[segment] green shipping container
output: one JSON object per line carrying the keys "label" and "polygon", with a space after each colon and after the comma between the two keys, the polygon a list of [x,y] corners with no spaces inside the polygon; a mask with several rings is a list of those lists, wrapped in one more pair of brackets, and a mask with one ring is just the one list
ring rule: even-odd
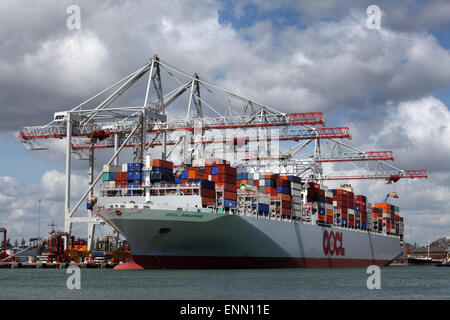
{"label": "green shipping container", "polygon": [[104,172],[102,176],[103,181],[109,181],[109,176],[110,178],[109,172]]}

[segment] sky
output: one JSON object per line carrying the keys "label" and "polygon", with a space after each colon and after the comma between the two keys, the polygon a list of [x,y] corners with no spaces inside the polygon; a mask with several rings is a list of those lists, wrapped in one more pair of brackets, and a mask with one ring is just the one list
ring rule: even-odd
{"label": "sky", "polygon": [[[284,112],[324,112],[328,126],[348,126],[353,134],[349,144],[361,150],[390,150],[394,152],[395,166],[404,169],[428,169],[429,179],[403,180],[388,186],[382,181],[349,181],[362,194],[367,194],[372,202],[382,202],[387,192],[397,191],[401,198],[391,201],[400,207],[405,220],[405,240],[424,244],[444,235],[450,236],[450,128],[450,2],[409,0],[399,1],[290,1],[234,0],[224,1],[205,0],[193,1],[132,1],[102,0],[97,1],[1,0],[0,5],[0,138],[2,153],[0,160],[0,226],[7,228],[9,237],[13,240],[37,236],[39,211],[42,233],[47,232],[52,221],[63,228],[64,170],[64,141],[53,142],[49,151],[28,151],[16,137],[22,126],[46,125],[52,118],[54,112],[69,109],[145,64],[155,54],[165,61],[191,74],[198,73],[201,78]],[[87,163],[74,158],[73,199],[81,197],[87,182]],[[367,28],[368,5],[377,4],[381,11],[380,29]],[[73,12],[67,9],[74,4],[80,9],[79,30],[67,27]],[[144,97],[136,91],[136,96],[125,101],[134,104]],[[83,234],[86,229],[78,225],[73,231]],[[110,232],[105,228],[96,235],[100,236]],[[101,155],[98,162],[107,161],[107,155]],[[337,170],[337,165],[329,165],[326,169]],[[331,188],[338,184],[329,182]]]}

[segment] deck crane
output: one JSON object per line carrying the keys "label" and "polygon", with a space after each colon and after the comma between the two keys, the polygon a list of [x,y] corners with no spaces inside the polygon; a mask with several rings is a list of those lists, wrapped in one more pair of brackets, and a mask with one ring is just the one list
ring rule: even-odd
{"label": "deck crane", "polygon": [[[21,128],[18,139],[30,150],[45,150],[48,146],[47,141],[65,139],[66,151],[65,214],[64,232],[70,236],[73,223],[88,223],[88,247],[92,248],[95,226],[103,222],[88,208],[87,217],[74,217],[82,202],[94,199],[94,187],[101,178],[102,172],[94,172],[95,153],[113,149],[113,155],[106,164],[118,164],[118,156],[126,148],[132,148],[134,162],[141,162],[146,151],[151,149],[160,152],[162,159],[172,159],[177,166],[182,166],[196,157],[223,156],[234,165],[245,164],[250,171],[270,170],[297,175],[305,180],[376,179],[396,176],[400,178],[413,177],[426,177],[426,171],[413,171],[401,170],[380,161],[393,161],[393,154],[389,151],[377,151],[363,152],[344,144],[342,140],[351,138],[349,127],[326,128],[323,113],[317,112],[284,113],[249,98],[243,97],[200,78],[197,74],[191,75],[161,60],[155,55],[148,63],[102,91],[69,110],[56,112],[52,121],[46,125]],[[71,154],[83,160],[89,160],[89,186],[75,206],[71,206]],[[345,162],[366,162],[376,161],[380,170],[356,175],[329,176],[323,173],[322,164],[326,162]],[[134,85],[148,74],[143,104],[136,106],[125,106],[117,101]],[[331,141],[335,147],[332,153],[327,154],[321,151],[321,140]],[[293,142],[293,147],[283,154],[271,147]],[[310,145],[315,145],[312,155],[300,155]],[[187,110],[186,117],[181,114],[181,110]],[[163,79],[166,90],[163,92]],[[342,152],[346,147],[350,151]]]}

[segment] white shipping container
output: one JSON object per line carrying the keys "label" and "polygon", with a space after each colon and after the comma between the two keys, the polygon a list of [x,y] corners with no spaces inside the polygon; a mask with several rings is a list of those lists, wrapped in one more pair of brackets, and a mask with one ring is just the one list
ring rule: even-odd
{"label": "white shipping container", "polygon": [[333,205],[331,204],[325,204],[325,209],[330,210],[334,210]]}
{"label": "white shipping container", "polygon": [[196,160],[192,160],[192,166],[197,167],[204,167],[205,165],[205,159],[194,159]]}
{"label": "white shipping container", "polygon": [[303,203],[302,199],[304,199],[300,196],[292,196],[291,198],[291,202],[294,203],[301,204]]}
{"label": "white shipping container", "polygon": [[262,193],[259,193],[258,202],[262,204],[270,204],[270,197],[269,197]]}
{"label": "white shipping container", "polygon": [[291,195],[293,196],[297,196],[301,197],[302,195],[302,194],[300,190],[292,189],[291,190]]}
{"label": "white shipping container", "polygon": [[291,182],[291,189],[300,190],[302,190],[302,185],[299,183],[295,182]]}
{"label": "white shipping container", "polygon": [[328,191],[328,187],[324,185],[320,185],[320,189],[326,191]]}
{"label": "white shipping container", "polygon": [[294,210],[296,210],[301,211],[303,207],[301,204],[293,203],[292,202],[292,207],[290,207]]}
{"label": "white shipping container", "polygon": [[122,164],[121,168],[123,169],[120,171],[124,172],[127,172],[128,171],[128,167],[127,163],[123,163],[125,164]]}
{"label": "white shipping container", "polygon": [[329,198],[333,198],[333,193],[331,192],[327,192],[326,191],[325,196]]}
{"label": "white shipping container", "polygon": [[348,209],[348,214],[350,215],[354,215],[355,214],[354,209]]}

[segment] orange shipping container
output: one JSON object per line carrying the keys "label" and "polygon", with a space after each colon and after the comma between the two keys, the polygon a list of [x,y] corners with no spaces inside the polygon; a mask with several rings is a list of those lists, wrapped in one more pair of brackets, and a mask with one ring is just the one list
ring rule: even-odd
{"label": "orange shipping container", "polygon": [[197,179],[208,180],[208,174],[207,174],[203,172],[193,170],[189,170],[188,174],[188,178],[191,179]]}

